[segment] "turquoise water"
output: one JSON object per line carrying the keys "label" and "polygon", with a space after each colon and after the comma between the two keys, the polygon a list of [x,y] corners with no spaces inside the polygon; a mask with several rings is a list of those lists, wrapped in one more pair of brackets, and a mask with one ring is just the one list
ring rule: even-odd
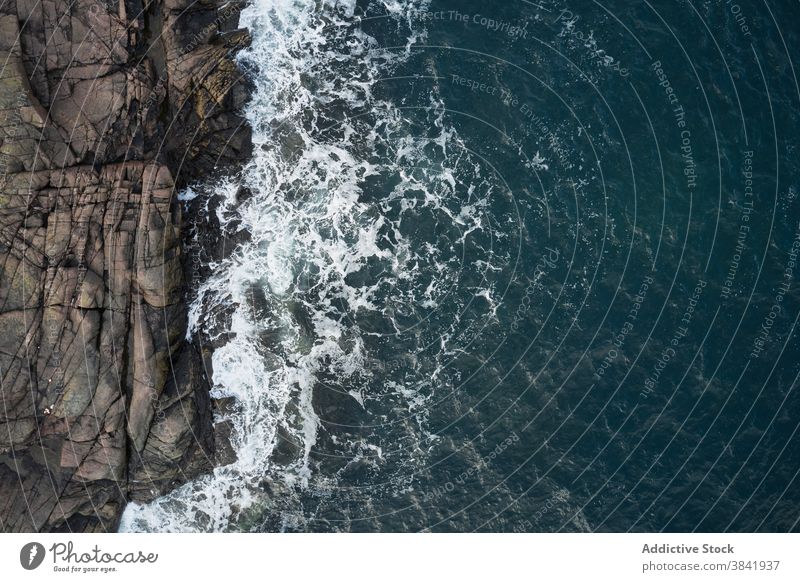
{"label": "turquoise water", "polygon": [[795,73],[800,9],[796,3],[718,2],[302,2],[258,0],[242,15],[255,43],[241,58],[257,89],[248,112],[257,145],[253,162],[229,183],[206,185],[195,205],[212,200],[229,232],[244,230],[250,235],[198,290],[192,316],[194,340],[207,343],[223,330],[235,333],[213,357],[214,396],[227,402],[216,419],[232,429],[237,460],[151,504],[128,508],[122,529],[266,531],[792,531],[798,530],[798,318],[797,257],[800,250],[797,137],[800,90]]}

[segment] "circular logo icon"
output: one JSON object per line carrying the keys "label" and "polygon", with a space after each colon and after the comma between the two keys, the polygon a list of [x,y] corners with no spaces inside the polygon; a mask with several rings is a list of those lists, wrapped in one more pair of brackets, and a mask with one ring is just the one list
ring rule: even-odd
{"label": "circular logo icon", "polygon": [[45,549],[43,545],[37,542],[30,542],[23,546],[20,552],[20,562],[23,568],[27,570],[33,570],[40,566],[45,557]]}

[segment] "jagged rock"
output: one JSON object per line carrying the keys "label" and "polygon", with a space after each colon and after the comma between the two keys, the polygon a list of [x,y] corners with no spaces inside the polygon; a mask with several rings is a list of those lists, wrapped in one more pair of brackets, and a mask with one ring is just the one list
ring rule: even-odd
{"label": "jagged rock", "polygon": [[113,531],[127,500],[148,500],[209,468],[214,456],[211,405],[201,355],[185,341],[186,321],[181,209],[175,198],[176,187],[207,173],[210,168],[236,164],[250,153],[249,131],[239,113],[248,91],[230,55],[250,41],[246,31],[236,31],[241,4],[176,0],[128,0],[110,4],[88,0],[21,0],[0,10],[0,155],[0,527],[0,531]]}

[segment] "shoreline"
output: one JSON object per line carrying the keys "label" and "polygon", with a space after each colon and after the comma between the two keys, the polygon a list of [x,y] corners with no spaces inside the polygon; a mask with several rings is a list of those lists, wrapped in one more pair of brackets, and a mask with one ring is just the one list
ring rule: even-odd
{"label": "shoreline", "polygon": [[250,157],[251,131],[241,113],[250,89],[232,56],[251,42],[248,31],[237,28],[242,2],[197,5],[187,0],[154,0],[136,15],[124,2],[110,11],[104,4],[72,5],[65,16],[72,25],[47,20],[58,8],[46,0],[41,8],[21,15],[15,7],[0,7],[0,56],[5,64],[0,84],[0,208],[3,256],[0,292],[0,369],[4,407],[0,411],[0,532],[115,532],[127,501],[148,501],[213,468],[215,450],[209,389],[198,347],[186,339],[188,286],[185,218],[176,192],[213,172],[234,172]]}

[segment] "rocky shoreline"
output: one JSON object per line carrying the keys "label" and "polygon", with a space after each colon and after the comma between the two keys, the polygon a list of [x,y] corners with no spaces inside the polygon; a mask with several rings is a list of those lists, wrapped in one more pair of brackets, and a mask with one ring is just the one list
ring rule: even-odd
{"label": "rocky shoreline", "polygon": [[0,7],[0,258],[0,531],[115,531],[126,501],[147,501],[212,467],[215,454],[208,381],[199,349],[186,341],[187,260],[183,247],[185,224],[176,190],[212,172],[232,171],[250,155],[250,131],[239,112],[249,96],[247,85],[232,56],[250,42],[248,32],[237,28],[242,3],[213,0],[122,0],[117,4],[88,0],[18,0]]}

